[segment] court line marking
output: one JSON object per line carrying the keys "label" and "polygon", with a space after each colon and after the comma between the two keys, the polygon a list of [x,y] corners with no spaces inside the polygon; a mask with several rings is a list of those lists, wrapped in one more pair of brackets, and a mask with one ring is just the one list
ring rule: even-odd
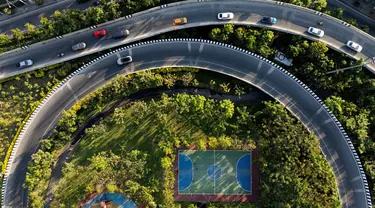
{"label": "court line marking", "polygon": [[[191,179],[189,186],[186,188],[180,191],[182,191],[187,190],[191,185],[193,182],[194,174],[194,170],[193,163],[189,156],[186,155],[179,152],[178,155],[178,166],[180,162],[180,154],[186,156],[190,161],[192,165],[192,170],[191,168],[192,174],[191,172],[192,177],[192,181]],[[180,176],[178,172],[178,192],[180,195],[179,191],[180,193],[179,184],[179,178]]]}
{"label": "court line marking", "polygon": [[[248,170],[251,170],[251,152],[246,154],[245,154],[242,156],[237,160],[236,169],[236,179],[239,186],[244,190],[251,193],[251,187],[250,190],[247,190],[242,187],[239,183],[238,176],[238,169],[237,171],[238,167],[238,164],[240,160],[244,157],[248,155],[250,156],[250,169]],[[252,186],[251,179],[250,181],[250,187]]]}

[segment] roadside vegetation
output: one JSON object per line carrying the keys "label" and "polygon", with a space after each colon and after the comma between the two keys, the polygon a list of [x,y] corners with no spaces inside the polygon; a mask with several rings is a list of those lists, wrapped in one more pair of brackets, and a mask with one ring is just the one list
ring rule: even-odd
{"label": "roadside vegetation", "polygon": [[[337,74],[325,75],[326,71],[358,64],[361,61],[354,61],[342,54],[329,50],[325,44],[312,42],[299,37],[272,31],[247,27],[235,27],[231,24],[216,28],[207,27],[180,31],[162,35],[162,37],[193,37],[207,38],[236,45],[262,55],[272,60],[278,50],[283,51],[288,57],[294,59],[292,67],[284,67],[314,89],[318,94],[334,112],[349,134],[359,153],[367,175],[374,204],[375,198],[375,133],[375,117],[373,111],[375,107],[375,100],[372,96],[375,90],[375,81],[373,75],[368,73],[366,69],[358,68]],[[12,79],[1,81],[0,86],[1,94],[0,107],[0,156],[2,162],[6,156],[6,152],[25,120],[46,94],[61,80],[80,65],[74,64],[62,65],[50,66],[45,70],[34,72]],[[121,0],[117,3],[113,2],[106,3],[102,2],[103,7],[89,8],[85,14],[80,11],[58,11],[49,18],[41,18],[42,27],[38,28],[30,24],[26,24],[27,32],[16,29],[12,32],[12,36],[0,34],[0,53],[25,45],[37,42],[110,20],[161,4],[173,2],[168,0],[121,1]],[[245,86],[232,84],[227,85],[230,81],[211,81],[205,76],[200,76],[201,80],[196,77],[188,86],[212,87],[223,93],[242,94],[250,89]],[[45,191],[50,173],[46,171],[46,177],[29,183],[29,189],[34,192],[30,195],[38,204]],[[40,169],[50,168],[50,160],[55,160],[58,155],[58,150],[69,140],[71,135],[61,135],[65,137],[65,142],[58,143],[50,153],[41,153],[35,156],[40,161],[47,161]],[[343,9],[325,9],[324,1],[314,1],[313,5],[314,9],[319,10],[336,17],[342,18]],[[161,82],[158,77],[153,81],[171,87],[176,83],[184,82],[173,76]],[[287,1],[287,2],[303,6],[311,6],[309,2]],[[84,122],[87,115],[79,117],[78,124]],[[99,112],[105,107],[96,107],[92,114]],[[355,20],[346,20],[351,24],[356,25]],[[4,163],[0,163],[3,173],[5,169]],[[76,124],[70,124],[73,131]],[[109,157],[111,153],[105,152],[104,154]],[[329,205],[335,206],[336,201]],[[184,79],[189,80],[189,74]],[[78,163],[74,165],[88,165]],[[127,92],[123,95],[127,95],[132,92]],[[94,102],[103,102],[99,99]],[[363,30],[368,31],[364,25]],[[152,87],[154,83],[146,87]]]}
{"label": "roadside vegetation", "polygon": [[225,25],[225,26],[212,29],[208,35],[214,40],[229,43],[262,55],[273,61],[276,51],[282,51],[289,58],[293,59],[292,66],[282,66],[310,87],[319,95],[338,118],[352,140],[359,154],[366,173],[370,188],[373,204],[375,201],[375,102],[374,96],[375,90],[375,78],[373,74],[366,69],[361,67],[356,67],[346,71],[327,75],[326,72],[342,68],[362,64],[363,60],[357,61],[353,60],[341,53],[329,49],[324,43],[308,41],[299,36],[295,36],[267,30],[248,27],[236,27],[232,25]]}
{"label": "roadside vegetation", "polygon": [[79,67],[79,63],[74,63],[58,64],[32,72],[27,73],[7,80],[0,80],[0,93],[1,95],[0,104],[0,165],[3,175],[6,165],[2,162],[5,160],[6,154],[10,145],[16,136],[21,127],[29,116],[35,109],[46,95],[64,78],[73,71]]}
{"label": "roadside vegetation", "polygon": [[[330,50],[324,45],[317,45],[310,41],[305,40],[297,36],[290,37],[290,35],[266,30],[247,27],[235,27],[231,25],[227,25],[216,29],[208,27],[184,30],[162,35],[163,38],[168,37],[191,37],[210,38],[214,40],[227,42],[263,55],[272,60],[277,50],[281,50],[289,56],[294,57],[293,65],[286,68],[313,88],[322,98],[326,98],[330,96],[344,97],[349,101],[341,102],[337,106],[335,97],[330,97],[335,101],[329,106],[334,106],[338,108],[338,114],[336,114],[344,126],[348,125],[347,129],[354,143],[358,146],[362,146],[362,151],[359,152],[367,173],[370,186],[373,187],[373,182],[375,177],[373,165],[375,158],[373,158],[372,149],[374,145],[374,140],[370,131],[371,127],[370,123],[373,119],[365,107],[373,99],[369,96],[372,91],[372,84],[373,80],[366,70],[360,68],[338,74],[334,74],[328,77],[323,73],[331,68],[336,70],[337,66],[344,67],[354,65],[359,62],[354,61],[343,55]],[[246,87],[242,86],[241,87],[232,85],[228,88],[227,83],[211,82],[210,75],[206,75],[205,79],[197,82],[201,84],[206,82],[205,87],[214,87],[219,91],[237,94],[241,94]],[[23,120],[28,114],[12,116],[10,120],[14,119]],[[166,84],[171,83],[170,86],[176,81],[174,77],[170,77]],[[351,119],[346,125],[345,119],[351,118],[352,115],[357,115],[355,120]],[[16,124],[9,128],[16,132],[19,125]],[[58,153],[47,155],[43,155],[46,157],[56,158]],[[6,85],[10,88],[9,81],[2,83],[2,87]],[[289,41],[290,46],[284,47],[285,41]],[[38,186],[47,186],[48,184],[39,183]],[[28,92],[28,88],[23,88],[23,93]],[[348,103],[350,108],[344,108],[346,103]],[[97,108],[95,112],[99,112],[103,108]],[[349,109],[351,112],[344,112],[343,109]],[[11,142],[12,137],[8,137],[8,142]],[[311,67],[303,68],[310,63]],[[42,192],[34,194],[42,196]],[[356,139],[360,134],[362,139]],[[67,72],[61,79],[69,74]],[[340,113],[347,116],[339,116]],[[44,180],[48,179],[48,171],[47,176]],[[298,70],[302,68],[308,70]],[[39,190],[45,190],[43,187]]]}
{"label": "roadside vegetation", "polygon": [[[34,161],[40,161],[41,163],[29,168],[29,172],[26,176],[26,186],[29,190],[29,197],[33,207],[41,207],[48,186],[49,178],[51,175],[51,166],[61,152],[59,150],[71,140],[73,134],[77,129],[77,125],[83,124],[88,118],[100,112],[107,107],[115,102],[114,101],[127,96],[133,93],[143,89],[159,87],[164,87],[169,88],[178,86],[187,87],[208,88],[220,93],[238,95],[238,96],[255,90],[249,85],[237,80],[230,79],[229,77],[215,73],[215,76],[211,72],[205,71],[200,73],[198,69],[184,68],[166,68],[149,72],[143,72],[136,75],[124,76],[120,76],[111,81],[113,85],[101,89],[80,101],[74,108],[79,106],[81,114],[78,118],[73,114],[74,119],[60,120],[58,129],[55,129],[51,137],[57,137],[54,139],[42,141],[42,149],[37,152],[33,157]],[[69,127],[69,133],[62,132],[65,127]],[[41,170],[50,169],[42,172],[44,174],[38,174]],[[45,148],[55,150],[47,152]],[[65,114],[69,117],[70,111]],[[210,77],[215,77],[211,81]],[[102,96],[105,94],[109,96]]]}
{"label": "roadside vegetation", "polygon": [[[247,206],[267,207],[274,206],[340,207],[335,179],[319,148],[317,139],[307,131],[299,121],[288,113],[282,105],[272,102],[259,103],[247,106],[233,103],[229,100],[216,101],[199,95],[178,94],[174,96],[161,95],[161,97],[128,103],[115,109],[111,114],[85,130],[85,135],[80,141],[70,161],[63,170],[63,175],[59,183],[52,187],[54,195],[53,206],[75,206],[88,195],[97,192],[110,191],[119,192],[136,201],[137,205],[167,207],[196,207],[187,203],[179,204],[174,202],[173,197],[174,176],[173,169],[176,148],[195,146],[200,149],[211,148],[253,150],[256,146],[260,152],[259,165],[261,175],[260,200],[255,204],[247,204]],[[63,148],[67,148],[77,129],[98,113],[110,107],[114,102],[121,100],[142,89],[166,86],[165,78],[173,75],[176,84],[187,86],[196,86],[196,70],[186,68],[177,72],[173,69],[139,73],[131,76],[117,76],[108,84],[87,96],[79,102],[70,110],[65,112],[63,117],[49,139],[43,140],[41,149],[32,156],[34,160],[30,163],[25,185],[29,191],[29,204],[33,207],[41,207],[47,189],[51,172],[51,167],[57,159]],[[132,162],[145,170],[141,176],[129,179],[124,172],[133,171],[131,167]],[[129,160],[129,154],[138,154],[142,159],[113,167],[111,161]],[[188,74],[194,74],[193,79],[184,85],[182,79]],[[225,207],[225,204],[213,204],[208,207]],[[273,195],[273,200],[269,200],[269,195]],[[136,192],[145,193],[139,196]],[[305,170],[300,168],[303,163]]]}
{"label": "roadside vegetation", "polygon": [[100,0],[101,7],[90,7],[84,12],[77,9],[67,9],[60,11],[56,11],[48,18],[43,16],[40,20],[41,27],[36,27],[35,25],[28,23],[25,24],[25,31],[23,31],[19,28],[15,28],[11,30],[11,35],[0,34],[0,53],[2,53],[22,46],[31,44],[76,31],[90,26],[95,25],[148,9],[161,4],[171,3],[178,0],[120,0],[114,1]]}
{"label": "roadside vegetation", "polygon": [[[26,45],[28,45],[79,30],[90,26],[99,24],[154,7],[158,5],[166,4],[179,1],[180,0],[121,0],[113,1],[100,0],[101,7],[89,7],[85,12],[76,9],[72,10],[68,9],[60,11],[56,11],[48,18],[43,16],[40,20],[41,27],[37,27],[33,24],[27,23],[24,25],[25,29],[15,28],[11,30],[11,35],[0,34],[0,53],[2,53]],[[369,32],[369,27],[365,25],[358,25],[354,19],[344,19],[342,17],[344,10],[340,8],[332,9],[326,9],[327,4],[326,0],[307,1],[293,0],[286,0],[285,2],[313,9],[343,20],[361,29],[366,32]]]}
{"label": "roadside vegetation", "polygon": [[[1,96],[0,103],[0,166],[1,170],[0,175],[1,176],[5,173],[8,160],[15,142],[27,120],[35,109],[50,91],[69,75],[83,64],[92,59],[93,55],[89,55],[69,62],[57,64],[30,72],[25,73],[12,77],[0,80],[0,92]],[[0,182],[4,179],[0,176]]]}

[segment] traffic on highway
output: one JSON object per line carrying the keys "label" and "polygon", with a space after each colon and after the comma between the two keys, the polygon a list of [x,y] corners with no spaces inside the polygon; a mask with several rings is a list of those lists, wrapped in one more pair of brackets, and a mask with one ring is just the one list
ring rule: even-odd
{"label": "traffic on highway", "polygon": [[[186,40],[156,41],[145,44],[137,44],[123,50],[110,54],[99,61],[86,67],[61,86],[41,107],[35,117],[30,123],[14,156],[15,160],[10,164],[5,183],[5,207],[27,207],[27,194],[22,187],[25,177],[27,166],[33,152],[37,148],[40,139],[44,138],[55,126],[61,117],[63,111],[69,109],[79,99],[106,83],[117,74],[129,74],[138,71],[161,67],[182,66],[192,66],[225,74],[244,81],[257,87],[283,104],[311,131],[321,139],[321,148],[334,171],[339,183],[339,194],[344,207],[371,207],[363,175],[342,131],[328,111],[324,110],[322,105],[302,83],[269,62],[247,52],[207,41]],[[256,1],[250,2],[230,1],[189,2],[176,4],[135,15],[65,35],[59,39],[54,39],[31,45],[25,49],[17,49],[0,55],[0,80],[40,68],[67,61],[108,49],[138,41],[167,32],[187,28],[230,23],[260,27],[301,35],[311,40],[324,42],[333,49],[344,53],[353,58],[366,61],[375,57],[375,38],[360,32],[327,16],[295,6],[286,6],[266,1]],[[364,65],[375,74],[375,64],[368,63]]]}
{"label": "traffic on highway", "polygon": [[[84,56],[117,46],[129,43],[170,31],[186,28],[206,25],[230,23],[251,25],[273,29],[295,34],[300,34],[309,39],[316,41],[322,41],[332,48],[345,53],[349,56],[358,59],[362,58],[366,61],[375,56],[375,51],[371,49],[375,47],[375,42],[374,37],[360,33],[353,29],[324,16],[315,14],[314,12],[308,12],[297,7],[283,7],[273,3],[261,1],[257,2],[229,2],[199,2],[180,5],[176,7],[172,6],[150,12],[146,12],[127,19],[120,20],[104,24],[63,36],[63,38],[50,40],[43,43],[38,43],[30,46],[24,50],[20,49],[0,55],[0,79],[2,79],[39,68]],[[16,64],[24,60],[33,60],[33,65],[26,68],[19,69]],[[72,46],[84,42],[86,46],[78,51],[72,50]],[[125,31],[126,38],[116,38],[121,31]],[[375,65],[367,64],[366,67],[375,72]],[[59,53],[65,53],[64,58],[56,58]]]}

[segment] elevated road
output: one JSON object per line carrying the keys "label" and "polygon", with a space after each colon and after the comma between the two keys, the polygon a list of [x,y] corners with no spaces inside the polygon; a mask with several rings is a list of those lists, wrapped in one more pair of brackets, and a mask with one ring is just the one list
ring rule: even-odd
{"label": "elevated road", "polygon": [[[27,207],[27,192],[22,188],[25,178],[27,166],[41,139],[47,138],[49,133],[57,124],[62,115],[62,111],[70,109],[78,100],[106,83],[117,74],[130,74],[138,71],[162,67],[191,66],[224,74],[244,81],[257,87],[280,102],[302,122],[308,130],[314,133],[319,139],[321,148],[335,175],[338,184],[340,197],[344,207],[355,207],[362,208],[371,207],[369,199],[367,184],[364,174],[360,174],[363,170],[353,146],[335,117],[323,106],[321,100],[302,83],[294,77],[266,59],[237,48],[224,46],[206,41],[188,40],[188,41],[181,40],[168,42],[154,41],[148,44],[136,44],[121,51],[115,51],[108,55],[100,57],[86,67],[80,69],[67,79],[45,99],[32,116],[18,141],[19,145],[15,149],[6,176],[5,187],[5,207]],[[115,61],[120,57],[130,55],[134,58],[131,64],[124,66],[118,66]]]}
{"label": "elevated road", "polygon": [[89,7],[93,5],[93,1],[89,1],[81,4],[77,3],[76,0],[65,0],[61,1],[57,1],[45,6],[40,6],[33,10],[29,10],[24,13],[16,13],[14,17],[13,14],[10,18],[0,21],[0,32],[3,34],[11,34],[12,29],[18,28],[22,30],[26,30],[24,26],[26,23],[30,23],[36,26],[40,26],[40,19],[43,17],[48,17],[54,13],[57,10],[61,11],[65,9],[75,9],[84,10]]}
{"label": "elevated road", "polygon": [[[301,35],[312,40],[318,40],[314,37],[306,33],[307,28],[311,26],[318,27],[317,22],[322,20],[325,24],[319,27],[325,31],[325,37],[318,39],[326,44],[331,48],[344,53],[351,57],[358,59],[362,58],[368,62],[370,57],[375,57],[375,38],[353,27],[347,25],[341,21],[306,8],[296,6],[273,1],[266,1],[255,0],[251,1],[215,1],[199,2],[193,1],[179,2],[152,9],[124,18],[99,25],[96,29],[86,29],[63,36],[62,39],[54,39],[32,45],[25,49],[18,49],[4,54],[0,56],[0,79],[2,79],[39,68],[80,57],[110,48],[140,40],[170,31],[200,26],[213,25],[218,25],[228,23],[233,23],[239,25],[249,25],[277,30],[293,34]],[[112,39],[110,34],[105,37],[98,39],[93,36],[93,32],[97,29],[106,29],[109,33],[123,29],[130,29],[130,35],[127,39],[118,40]],[[362,45],[363,49],[361,53],[356,53],[347,48],[345,45],[348,40],[352,40]],[[236,15],[232,21],[221,21],[217,20],[217,13],[231,11]],[[278,19],[277,23],[272,26],[262,24],[258,21],[264,16],[273,16]],[[29,59],[34,60],[34,64],[31,68],[20,69],[16,67],[17,62]],[[178,17],[187,17],[188,24],[181,26],[172,26],[172,20]],[[87,43],[87,47],[84,51],[75,52],[71,49],[72,45],[83,41]],[[373,72],[375,72],[375,65],[371,64],[365,66]],[[57,55],[62,52],[66,54],[63,58],[58,58]]]}

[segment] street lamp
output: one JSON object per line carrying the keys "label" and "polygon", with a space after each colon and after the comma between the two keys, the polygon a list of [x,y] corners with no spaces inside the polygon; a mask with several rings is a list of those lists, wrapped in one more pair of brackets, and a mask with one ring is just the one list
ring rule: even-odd
{"label": "street lamp", "polygon": [[[360,67],[367,64],[366,61],[361,64],[353,66],[343,68],[331,71],[326,72],[326,74],[330,74],[338,72],[345,71],[345,70],[355,68]],[[375,57],[372,57],[372,59],[367,59],[370,60],[370,63],[375,65]]]}

